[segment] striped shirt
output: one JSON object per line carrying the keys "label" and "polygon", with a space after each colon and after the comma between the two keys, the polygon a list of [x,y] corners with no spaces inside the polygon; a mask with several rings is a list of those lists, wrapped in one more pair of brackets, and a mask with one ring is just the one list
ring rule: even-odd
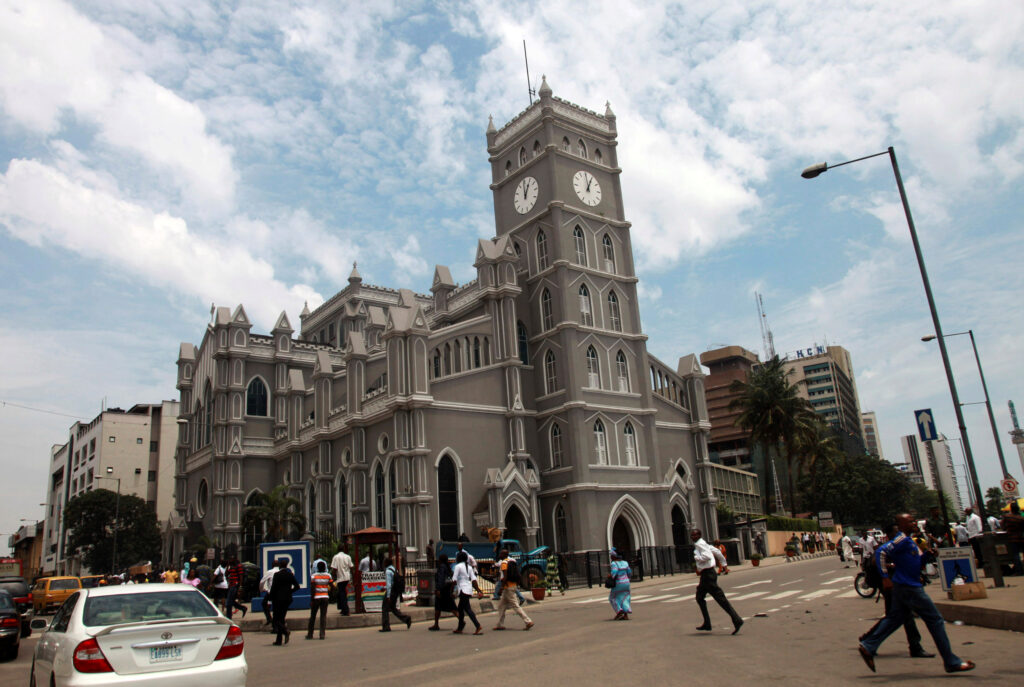
{"label": "striped shirt", "polygon": [[318,572],[311,575],[310,585],[312,593],[314,599],[327,599],[329,596],[329,590],[332,579],[330,574],[325,572]]}

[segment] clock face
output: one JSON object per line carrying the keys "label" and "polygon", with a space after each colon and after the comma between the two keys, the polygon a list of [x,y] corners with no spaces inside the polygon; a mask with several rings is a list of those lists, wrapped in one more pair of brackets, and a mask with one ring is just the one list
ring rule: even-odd
{"label": "clock face", "polygon": [[525,177],[520,181],[515,190],[514,199],[514,207],[519,214],[525,214],[533,208],[537,200],[539,192],[539,185],[535,178],[531,177]]}
{"label": "clock face", "polygon": [[600,203],[602,195],[600,186],[597,180],[591,173],[582,170],[575,173],[573,180],[573,187],[578,197],[586,204],[590,206],[595,206]]}

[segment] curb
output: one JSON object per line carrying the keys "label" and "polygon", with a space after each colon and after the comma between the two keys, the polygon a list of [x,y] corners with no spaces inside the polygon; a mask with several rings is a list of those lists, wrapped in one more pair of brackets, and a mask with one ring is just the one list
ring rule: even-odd
{"label": "curb", "polygon": [[832,551],[828,551],[824,552],[816,552],[812,554],[802,554],[797,556],[789,557],[785,559],[787,563],[804,560],[808,560],[825,557],[835,557],[836,553]]}
{"label": "curb", "polygon": [[975,606],[963,605],[957,602],[949,602],[935,601],[935,605],[946,622],[952,622],[959,621],[965,624],[994,629],[1024,632],[1024,612]]}
{"label": "curb", "polygon": [[[381,622],[381,613],[373,612],[359,614],[353,613],[347,616],[341,615],[335,607],[330,607],[326,619],[326,630],[371,627],[378,627]],[[272,633],[271,625],[265,623],[262,614],[249,612],[245,619],[237,621],[238,626],[245,632],[258,633]],[[304,631],[308,628],[309,616],[307,609],[290,611],[286,621],[289,630],[295,632]],[[403,610],[415,622],[433,621],[434,611],[433,606],[418,606],[409,604]],[[495,604],[489,599],[479,600],[479,608],[474,610],[478,614],[488,614],[495,611]],[[394,618],[391,624],[400,629],[403,624]],[[527,604],[539,603],[527,598]],[[319,620],[315,629],[319,627]]]}

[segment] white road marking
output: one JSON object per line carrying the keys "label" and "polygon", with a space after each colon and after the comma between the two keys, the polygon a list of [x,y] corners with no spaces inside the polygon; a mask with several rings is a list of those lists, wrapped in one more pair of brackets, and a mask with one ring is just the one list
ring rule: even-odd
{"label": "white road marking", "polygon": [[827,571],[829,572],[819,573],[819,576],[823,576],[832,574],[836,574],[835,573],[834,571]]}
{"label": "white road marking", "polygon": [[752,586],[763,584],[768,584],[772,582],[770,578],[769,580],[765,580],[754,582],[738,586],[732,588],[734,589],[740,589]]}
{"label": "white road marking", "polygon": [[597,597],[599,598],[594,598],[581,600],[572,602],[572,603],[577,604],[586,604],[593,603],[601,601],[607,601],[607,599],[603,597]]}
{"label": "white road marking", "polygon": [[652,595],[648,594],[643,594],[645,595],[632,595],[631,597],[631,601],[636,601],[646,599],[650,597]]}
{"label": "white road marking", "polygon": [[790,590],[783,592],[779,593],[766,597],[765,596],[765,600],[774,600],[781,599],[801,593],[801,590]]}
{"label": "white road marking", "polygon": [[683,601],[692,600],[692,597],[686,596],[682,596],[684,597],[679,597],[663,601],[662,603],[678,603]]}
{"label": "white road marking", "polygon": [[640,602],[640,603],[660,601],[674,597],[677,595],[669,594],[659,596],[638,598],[639,597],[632,597],[631,600],[635,602]]}
{"label": "white road marking", "polygon": [[800,600],[809,600],[832,594],[838,590],[830,589],[822,589],[804,595],[799,597]]}
{"label": "white road marking", "polygon": [[837,598],[851,598],[859,595],[856,590],[851,590],[846,592],[845,592],[838,595]]}
{"label": "white road marking", "polygon": [[732,597],[729,601],[740,601],[757,597],[762,596],[769,593],[768,591],[761,591],[759,592],[754,592],[750,593],[740,596]]}
{"label": "white road marking", "polygon": [[828,581],[822,582],[823,585],[827,585],[834,584],[841,582],[849,582],[850,578],[847,576],[842,576]]}
{"label": "white road marking", "polygon": [[763,613],[771,613],[776,612],[780,610],[779,608],[774,608],[766,611],[763,611]]}
{"label": "white road marking", "polygon": [[677,586],[665,588],[661,591],[672,591],[692,587],[696,587],[700,582],[693,582],[691,583],[685,584]]}
{"label": "white road marking", "polygon": [[789,581],[791,582],[782,583],[778,586],[785,586],[799,582],[803,580],[803,578],[798,578],[797,580]]}

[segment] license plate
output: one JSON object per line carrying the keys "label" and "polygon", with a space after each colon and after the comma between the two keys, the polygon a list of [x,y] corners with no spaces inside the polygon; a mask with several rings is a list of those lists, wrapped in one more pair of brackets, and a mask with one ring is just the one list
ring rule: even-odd
{"label": "license plate", "polygon": [[182,650],[180,646],[173,646],[169,647],[150,647],[150,664],[166,662],[177,661],[182,660]]}

